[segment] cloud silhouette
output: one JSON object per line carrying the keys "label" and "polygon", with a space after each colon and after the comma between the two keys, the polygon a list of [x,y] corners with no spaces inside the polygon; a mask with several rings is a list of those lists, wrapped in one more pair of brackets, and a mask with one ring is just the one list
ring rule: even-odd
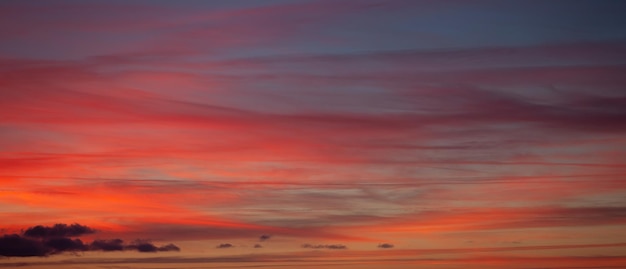
{"label": "cloud silhouette", "polygon": [[381,244],[380,244],[376,247],[381,248],[385,248],[385,249],[389,248],[393,248],[395,246],[392,244],[387,243],[383,243]]}
{"label": "cloud silhouette", "polygon": [[108,240],[95,240],[90,244],[90,248],[91,250],[112,251],[120,251],[124,250],[123,240],[119,239],[112,239]]}
{"label": "cloud silhouette", "polygon": [[223,243],[219,245],[215,248],[230,248],[235,247],[232,244],[228,243]]}
{"label": "cloud silhouette", "polygon": [[254,247],[255,248],[263,248],[263,246],[259,244],[255,244]]}
{"label": "cloud silhouette", "polygon": [[262,242],[267,240],[271,238],[272,236],[270,235],[264,234],[259,237],[259,241],[261,241]]}
{"label": "cloud silhouette", "polygon": [[157,247],[157,251],[180,251],[180,249],[179,247],[175,245],[170,243],[171,244],[164,245],[158,248]]}
{"label": "cloud silhouette", "polygon": [[124,249],[132,250],[136,250],[140,252],[152,252],[173,251],[180,251],[179,247],[173,244],[169,244],[158,247],[151,243],[151,242],[143,240],[138,240],[133,243],[124,247]]}
{"label": "cloud silhouette", "polygon": [[126,249],[136,250],[140,252],[157,252],[158,250],[158,248],[154,245],[148,242],[137,242],[137,243],[126,246]]}
{"label": "cloud silhouette", "polygon": [[3,235],[0,239],[0,256],[11,257],[19,257],[42,256],[46,256],[50,251],[39,241],[22,237],[16,234],[9,235]]}
{"label": "cloud silhouette", "polygon": [[22,257],[45,256],[66,252],[89,251],[115,251],[134,250],[141,252],[180,251],[179,247],[173,244],[169,244],[158,247],[146,240],[138,240],[130,244],[125,244],[122,239],[95,240],[88,244],[77,238],[70,238],[85,234],[94,233],[95,230],[86,226],[75,224],[70,225],[62,224],[57,224],[51,227],[38,225],[24,230],[22,235],[16,234],[7,234],[0,236],[0,256],[9,257]]}
{"label": "cloud silhouette", "polygon": [[320,245],[322,244],[316,245],[308,244],[304,244],[300,247],[304,248],[319,249],[346,249],[348,248],[344,245],[339,244],[325,245]]}
{"label": "cloud silhouette", "polygon": [[53,250],[53,253],[69,251],[84,251],[88,250],[88,246],[83,243],[80,239],[74,239],[61,237],[59,238],[55,238],[49,239],[43,242],[44,246],[45,246]]}
{"label": "cloud silhouette", "polygon": [[46,226],[38,225],[27,229],[23,232],[23,236],[40,238],[59,237],[75,237],[87,234],[95,233],[95,230],[86,226],[75,223],[70,225],[64,224],[56,224],[53,226]]}

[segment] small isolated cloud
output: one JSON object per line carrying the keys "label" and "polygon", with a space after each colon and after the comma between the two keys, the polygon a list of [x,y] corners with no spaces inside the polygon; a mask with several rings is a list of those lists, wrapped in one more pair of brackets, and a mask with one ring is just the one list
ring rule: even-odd
{"label": "small isolated cloud", "polygon": [[308,244],[304,244],[300,247],[304,248],[319,249],[346,249],[348,248],[344,245],[339,244],[323,245],[320,244],[316,245]]}
{"label": "small isolated cloud", "polygon": [[258,244],[256,244],[255,243],[254,248],[262,248],[262,245]]}
{"label": "small isolated cloud", "polygon": [[26,229],[23,233],[24,236],[29,237],[41,238],[60,237],[77,237],[82,235],[87,234],[95,233],[95,230],[86,226],[75,223],[70,225],[64,224],[56,224],[53,226],[45,226],[39,225]]}
{"label": "small isolated cloud", "polygon": [[394,246],[393,244],[385,243],[381,243],[383,244],[379,244],[378,247],[379,248],[385,248],[383,249],[393,248]]}
{"label": "small isolated cloud", "polygon": [[265,234],[263,236],[262,234],[259,238],[259,242],[260,241],[262,242],[267,240],[271,238],[273,236]]}
{"label": "small isolated cloud", "polygon": [[215,248],[230,248],[235,247],[232,244],[228,243],[222,243],[224,244],[220,244]]}

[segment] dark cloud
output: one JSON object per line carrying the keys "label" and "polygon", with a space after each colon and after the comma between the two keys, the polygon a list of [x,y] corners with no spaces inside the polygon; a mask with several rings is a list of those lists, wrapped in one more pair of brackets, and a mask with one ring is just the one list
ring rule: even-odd
{"label": "dark cloud", "polygon": [[272,236],[270,235],[264,234],[259,237],[259,241],[265,241],[271,238]]}
{"label": "dark cloud", "polygon": [[300,247],[304,248],[321,249],[346,249],[348,248],[344,245],[339,244],[325,245],[320,245],[304,244]]}
{"label": "dark cloud", "polygon": [[393,248],[394,246],[393,244],[385,243],[381,243],[383,244],[379,244],[378,247],[379,248]]}
{"label": "dark cloud", "polygon": [[259,244],[255,244],[254,247],[255,248],[263,248],[263,246]]}
{"label": "dark cloud", "polygon": [[228,243],[224,243],[219,245],[215,248],[230,248],[235,247],[232,244]]}
{"label": "dark cloud", "polygon": [[330,249],[346,249],[348,248],[344,245],[325,245],[325,248]]}
{"label": "dark cloud", "polygon": [[46,247],[39,241],[26,238],[16,234],[9,235],[3,235],[0,239],[0,256],[11,257],[20,257],[41,256],[45,256],[50,253],[50,250]]}
{"label": "dark cloud", "polygon": [[164,245],[156,249],[159,251],[180,251],[180,249],[179,247],[175,245],[170,243],[171,244]]}
{"label": "dark cloud", "polygon": [[141,252],[151,252],[174,251],[180,251],[179,247],[173,244],[169,244],[158,247],[148,241],[144,240],[137,240],[130,244],[124,244],[124,241],[120,239],[113,239],[109,240],[96,240],[92,242],[90,246],[90,250],[112,251],[135,250]]}
{"label": "dark cloud", "polygon": [[91,250],[112,251],[120,251],[124,250],[123,240],[119,239],[113,239],[109,240],[95,240],[91,243],[90,248]]}
{"label": "dark cloud", "polygon": [[180,251],[179,247],[173,244],[169,244],[158,247],[145,240],[138,240],[130,244],[124,244],[123,239],[95,240],[88,244],[77,238],[70,238],[72,237],[95,232],[95,230],[83,225],[75,224],[70,225],[62,224],[57,224],[51,227],[38,225],[25,230],[22,235],[14,234],[3,235],[0,238],[0,256],[11,257],[21,257],[44,256],[66,252],[89,251],[114,251],[135,250],[141,252]]}
{"label": "dark cloud", "polygon": [[23,232],[23,236],[40,238],[59,237],[75,237],[87,234],[95,233],[95,230],[86,226],[75,223],[70,225],[64,224],[56,224],[53,226],[46,226],[38,225],[27,229]]}
{"label": "dark cloud", "polygon": [[154,245],[150,243],[146,242],[140,242],[142,243],[132,244],[127,246],[126,249],[136,250],[140,252],[157,252],[158,250],[158,248]]}
{"label": "dark cloud", "polygon": [[13,257],[21,257],[44,256],[66,252],[85,251],[89,250],[88,246],[83,243],[80,239],[73,239],[65,237],[60,237],[43,240],[30,238],[15,234],[3,235],[0,239],[0,256]]}
{"label": "dark cloud", "polygon": [[80,239],[74,239],[62,237],[56,238],[49,239],[43,242],[44,245],[49,248],[54,250],[54,253],[60,252],[71,251],[84,251],[88,250],[88,246],[83,243]]}
{"label": "dark cloud", "polygon": [[151,243],[152,242],[142,240],[138,240],[133,243],[124,247],[124,249],[132,250],[136,250],[140,252],[153,252],[174,251],[180,251],[179,247],[173,244],[169,244],[158,247]]}

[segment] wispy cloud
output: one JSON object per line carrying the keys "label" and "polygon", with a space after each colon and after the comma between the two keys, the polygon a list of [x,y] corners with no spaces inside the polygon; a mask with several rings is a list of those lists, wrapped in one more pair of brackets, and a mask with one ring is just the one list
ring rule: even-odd
{"label": "wispy cloud", "polygon": [[[259,265],[317,266],[322,259],[330,267],[344,263],[354,266],[360,256],[377,265],[409,267],[440,262],[451,268],[516,267],[556,268],[624,265],[623,256],[607,257],[624,247],[606,240],[620,238],[624,224],[626,118],[626,56],[624,4],[617,1],[464,1],[298,0],[294,1],[237,1],[45,2],[3,1],[0,5],[0,203],[3,218],[0,256],[43,256],[86,251],[148,253],[185,250],[185,257],[125,258],[131,268],[136,263],[233,263],[245,261]],[[108,263],[105,259],[74,258],[76,264]],[[501,242],[522,242],[515,248],[503,248]],[[28,227],[35,223],[60,224]],[[209,249],[207,256],[192,257]]]}

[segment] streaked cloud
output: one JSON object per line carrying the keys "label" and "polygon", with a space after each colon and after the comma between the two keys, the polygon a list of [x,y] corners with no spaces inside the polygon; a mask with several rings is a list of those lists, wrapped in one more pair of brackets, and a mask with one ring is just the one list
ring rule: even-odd
{"label": "streaked cloud", "polygon": [[[442,267],[451,268],[624,268],[625,185],[626,79],[626,5],[618,1],[433,1],[331,0],[205,1],[63,1],[55,2],[3,1],[0,5],[0,188],[1,225],[0,250],[0,267],[126,266],[132,268],[164,263],[172,267],[225,266],[360,268],[386,266],[390,268]],[[56,255],[50,259],[28,258]]]}

